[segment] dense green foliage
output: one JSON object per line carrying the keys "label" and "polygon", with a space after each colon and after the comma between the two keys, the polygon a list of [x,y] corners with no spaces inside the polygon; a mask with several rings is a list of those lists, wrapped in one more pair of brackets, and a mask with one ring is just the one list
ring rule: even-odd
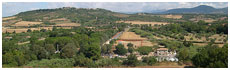
{"label": "dense green foliage", "polygon": [[227,44],[225,45],[221,48],[219,48],[216,46],[207,46],[199,51],[199,53],[194,56],[192,60],[194,65],[198,67],[202,67],[217,68],[224,68],[228,67],[228,48]]}
{"label": "dense green foliage", "polygon": [[155,57],[151,56],[152,57],[143,57],[142,63],[143,62],[149,64],[147,65],[152,65],[156,63],[157,61]]}
{"label": "dense green foliage", "polygon": [[[165,18],[158,16],[154,14],[146,14],[148,13],[140,14],[124,14],[108,11],[110,10],[98,9],[87,9],[79,8],[63,7],[65,8],[51,9],[43,9],[24,12],[17,14],[17,19],[22,19],[22,21],[41,21],[45,25],[54,25],[57,23],[50,22],[50,20],[64,18],[69,22],[75,23],[79,23],[82,25],[79,27],[75,27],[71,29],[62,29],[58,27],[53,27],[52,32],[51,30],[41,29],[40,31],[28,29],[26,33],[15,33],[17,32],[9,33],[7,32],[2,34],[2,63],[3,67],[53,67],[51,68],[58,67],[109,67],[130,66],[153,65],[157,62],[155,57],[144,57],[142,61],[137,61],[137,56],[131,53],[138,51],[142,57],[147,55],[151,52],[156,52],[155,50],[161,46],[163,46],[171,51],[177,51],[177,58],[181,61],[185,62],[191,60],[196,67],[227,67],[228,63],[228,48],[226,44],[223,48],[218,48],[212,45],[215,43],[216,39],[209,39],[208,37],[213,34],[224,35],[228,34],[228,22],[226,19],[222,20],[218,20],[214,22],[208,23],[202,21],[196,22],[190,21],[191,18],[195,18],[200,16],[214,19],[218,19],[221,17],[226,17],[226,15],[212,14],[203,15],[197,14],[182,14],[183,18],[179,19],[175,19]],[[116,45],[114,51],[112,51],[116,42],[116,39],[114,39],[108,44],[103,44],[107,41],[114,35],[118,32],[125,31],[123,30],[128,27],[130,27],[130,31],[134,32],[142,37],[148,38],[148,40],[154,43],[156,43],[159,45],[151,46],[143,46],[135,49],[133,43],[128,43],[128,50],[121,44]],[[173,23],[166,25],[134,25],[123,23],[115,23],[120,20],[149,21],[166,22]],[[193,45],[194,41],[189,41],[183,36],[188,36],[188,34],[195,34],[197,39],[205,35],[208,45],[207,47]],[[131,54],[127,58],[119,57],[109,58],[110,54],[114,53],[120,56],[126,56],[127,51]],[[40,27],[40,25],[34,25],[33,27]],[[226,38],[224,42],[227,42],[227,35]],[[86,28],[91,27],[93,28]],[[6,38],[11,37],[13,38]],[[193,38],[189,39],[192,40]]]}
{"label": "dense green foliage", "polygon": [[128,59],[124,61],[123,64],[129,66],[137,66],[139,62],[137,59],[136,55],[130,54],[132,55],[130,55],[126,58]]}
{"label": "dense green foliage", "polygon": [[[30,63],[32,67],[45,67],[43,66],[50,67],[60,67],[57,65],[52,64],[52,62],[57,62],[68,61],[69,58],[75,58],[76,56],[80,56],[80,54],[82,55],[82,59],[77,58],[82,62],[77,62],[78,60],[73,61],[75,66],[81,66],[92,67],[95,65],[90,65],[94,63],[90,63],[89,65],[81,65],[81,64],[85,64],[84,61],[87,63],[95,61],[99,59],[101,59],[101,50],[100,46],[113,35],[117,32],[113,30],[108,30],[100,32],[95,31],[91,31],[85,28],[77,27],[79,28],[69,29],[56,29],[52,31],[45,31],[37,32],[35,31],[26,33],[12,34],[3,34],[3,37],[10,36],[14,37],[11,39],[3,39],[3,66],[8,67],[24,66],[28,66]],[[37,64],[34,63],[45,63],[45,62],[49,63],[50,61],[50,64],[42,66],[33,66]],[[18,45],[18,41],[24,42],[29,41],[29,43],[28,44]],[[66,63],[67,65],[61,67],[73,67],[72,63]],[[45,40],[37,40],[40,38],[45,38]],[[32,36],[29,38],[23,38],[21,37]],[[107,53],[109,53],[109,48],[108,46]],[[77,34],[72,34],[71,32],[75,32]],[[10,57],[10,59],[7,58]],[[76,64],[77,63],[78,63],[80,64]]]}
{"label": "dense green foliage", "polygon": [[148,55],[151,51],[152,53],[152,47],[144,46],[142,47],[140,47],[137,49],[139,53],[143,55]]}
{"label": "dense green foliage", "polygon": [[123,47],[125,46],[121,44],[119,44],[116,46],[116,50],[113,52],[120,55],[125,55],[127,53],[127,49]]}
{"label": "dense green foliage", "polygon": [[49,60],[47,59],[43,59],[39,61],[39,60],[32,61],[25,66],[33,67],[38,68],[36,67],[43,68],[47,68],[48,67],[55,68],[60,67],[58,68],[68,67],[72,67],[74,64],[74,60],[72,59],[53,59]]}

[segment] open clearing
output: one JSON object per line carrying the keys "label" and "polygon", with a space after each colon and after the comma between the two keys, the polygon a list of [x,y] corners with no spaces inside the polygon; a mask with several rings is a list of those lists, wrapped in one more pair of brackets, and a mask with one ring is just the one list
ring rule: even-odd
{"label": "open clearing", "polygon": [[[184,37],[186,40],[187,41],[192,41],[201,42],[205,42],[208,40],[206,38],[202,36],[201,38],[196,38],[194,34],[189,34],[188,36],[184,36]],[[224,35],[217,34],[213,35],[207,38],[212,39],[216,39],[215,42],[219,42],[217,43],[223,42],[224,39],[226,39],[227,35]],[[209,40],[208,42],[210,42]],[[191,40],[191,38],[192,38],[192,39]]]}
{"label": "open clearing", "polygon": [[56,18],[58,19],[54,19],[50,20],[50,22],[54,22],[63,21],[68,21],[68,19],[64,18]]}
{"label": "open clearing", "polygon": [[37,22],[25,21],[22,21],[18,22],[11,26],[31,26],[41,24],[43,22]]}
{"label": "open clearing", "polygon": [[62,23],[60,24],[53,25],[55,26],[66,27],[71,27],[80,26],[80,24],[76,23]]}
{"label": "open clearing", "polygon": [[206,18],[199,17],[195,18],[188,19],[191,21],[197,22],[201,20],[202,20],[208,23],[213,23],[211,22],[217,21],[217,20],[209,18]]}
{"label": "open clearing", "polygon": [[[31,31],[44,29],[48,30],[52,30],[54,28],[52,27],[38,27],[40,28],[21,28],[15,29],[3,28],[2,31],[4,34],[7,30],[7,32],[12,33],[15,31],[17,33],[27,32],[28,29],[29,29],[33,30]],[[60,28],[65,29],[71,29],[73,27],[57,27],[57,29],[62,29]]]}
{"label": "open clearing", "polygon": [[[128,45],[127,47],[128,43],[132,43],[134,46],[134,48],[137,48],[143,46],[153,46],[152,42],[148,41],[118,41],[121,42],[123,44],[126,49],[128,49]],[[142,43],[142,44],[141,45],[141,43]]]}
{"label": "open clearing", "polygon": [[129,15],[121,14],[111,14],[114,16],[122,18],[125,17],[129,17]]}
{"label": "open clearing", "polygon": [[16,18],[15,16],[11,17],[8,17],[2,18],[2,21],[8,20]]}
{"label": "open clearing", "polygon": [[143,38],[139,36],[141,35],[137,35],[133,32],[123,32],[123,34],[118,38],[123,39],[142,39],[146,40],[148,38]]}
{"label": "open clearing", "polygon": [[181,19],[182,17],[182,15],[160,15],[160,17],[167,18],[177,19]]}
{"label": "open clearing", "polygon": [[138,35],[133,32],[123,32],[123,33],[119,38],[120,40],[124,40],[126,41],[122,41],[116,42],[118,43],[116,44],[121,43],[123,44],[125,48],[129,48],[127,46],[128,43],[132,43],[134,46],[134,48],[137,48],[143,46],[153,46],[152,42],[148,41],[147,42],[147,38],[144,38],[139,35]]}
{"label": "open clearing", "polygon": [[158,25],[164,25],[169,24],[171,23],[163,22],[150,22],[138,21],[117,21],[117,23],[121,23],[121,22],[135,24],[151,24],[151,26]]}
{"label": "open clearing", "polygon": [[52,30],[52,27],[38,27],[40,28],[25,28],[15,29],[11,29],[3,28],[2,31],[4,34],[7,30],[7,32],[12,33],[15,31],[17,33],[27,32],[28,29],[29,29],[33,30],[31,31],[44,29],[48,30]]}

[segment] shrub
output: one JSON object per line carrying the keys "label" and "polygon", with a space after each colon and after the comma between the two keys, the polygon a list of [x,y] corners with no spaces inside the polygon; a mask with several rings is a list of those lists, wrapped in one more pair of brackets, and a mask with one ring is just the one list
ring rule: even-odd
{"label": "shrub", "polygon": [[142,62],[149,64],[147,65],[152,65],[156,63],[157,61],[155,57],[151,56],[149,57],[143,57],[142,60],[143,58]]}
{"label": "shrub", "polygon": [[53,59],[49,60],[47,59],[43,59],[40,61],[38,60],[32,61],[25,66],[37,67],[42,68],[40,67],[44,68],[42,67],[49,68],[53,68],[60,67],[58,68],[67,67],[73,67],[74,65],[74,60],[72,59]]}
{"label": "shrub", "polygon": [[139,47],[138,50],[139,53],[143,55],[148,55],[150,51],[151,53],[152,49],[153,48],[146,46],[142,46],[144,47]]}
{"label": "shrub", "polygon": [[125,59],[123,62],[124,65],[131,66],[137,66],[139,62],[137,59],[136,55],[131,54],[131,55],[128,56],[126,61]]}
{"label": "shrub", "polygon": [[116,47],[116,50],[113,52],[120,55],[125,55],[127,53],[127,49],[124,48],[124,45],[120,44],[119,43]]}

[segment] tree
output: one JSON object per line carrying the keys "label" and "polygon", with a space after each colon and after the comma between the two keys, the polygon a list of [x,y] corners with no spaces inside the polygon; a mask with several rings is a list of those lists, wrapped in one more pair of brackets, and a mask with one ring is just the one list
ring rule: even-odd
{"label": "tree", "polygon": [[179,60],[183,61],[183,62],[189,59],[189,54],[190,56],[188,49],[186,48],[182,50],[181,50],[178,55],[179,56],[177,56]]}
{"label": "tree", "polygon": [[75,62],[74,65],[74,66],[78,66],[85,67],[83,66],[87,67],[85,66],[90,67],[93,65],[93,61],[90,59],[85,57],[84,54],[80,53],[80,54],[74,57]]}
{"label": "tree", "polygon": [[193,46],[193,43],[189,41],[184,40],[186,41],[183,42],[184,46],[188,47]]}
{"label": "tree", "polygon": [[133,47],[128,47],[128,52],[131,53],[135,50],[134,49]]}
{"label": "tree", "polygon": [[45,29],[41,29],[40,32],[46,32],[48,30]]}
{"label": "tree", "polygon": [[133,44],[132,43],[128,43],[127,46],[129,47],[133,47]]}
{"label": "tree", "polygon": [[15,29],[13,32],[14,33],[16,33]]}
{"label": "tree", "polygon": [[148,64],[148,65],[152,65],[156,63],[157,61],[155,57],[151,56],[149,57],[143,57],[142,60],[143,58],[142,62],[144,62]]}
{"label": "tree", "polygon": [[137,49],[140,54],[144,55],[148,55],[152,50],[152,48],[147,46],[142,46],[144,47],[140,47]]}
{"label": "tree", "polygon": [[48,53],[45,48],[38,45],[33,45],[32,47],[31,45],[30,51],[31,49],[32,53],[36,55],[39,60],[47,58],[48,54]]}
{"label": "tree", "polygon": [[75,55],[77,51],[77,50],[73,43],[68,43],[61,51],[61,56],[64,58],[72,58],[74,55],[75,57]]}
{"label": "tree", "polygon": [[202,67],[217,68],[227,68],[228,66],[228,53],[227,55],[228,51],[228,46],[226,46],[226,45],[221,48],[218,48],[220,47],[213,45],[215,46],[206,46],[205,48],[201,49],[199,53],[195,55],[192,59],[193,64],[197,67]]}
{"label": "tree", "polygon": [[49,55],[50,56],[54,54],[56,50],[53,44],[45,44],[45,48],[47,51]]}
{"label": "tree", "polygon": [[113,52],[120,55],[125,55],[127,53],[127,49],[124,48],[124,45],[120,44],[119,43],[116,47],[116,50]]}
{"label": "tree", "polygon": [[105,44],[101,49],[101,53],[106,54],[107,54],[111,53],[112,45],[110,44]]}
{"label": "tree", "polygon": [[7,53],[2,56],[2,63],[3,65],[6,64],[9,66],[17,66],[18,64],[15,59],[14,56],[14,54],[10,52]]}
{"label": "tree", "polygon": [[128,56],[126,61],[125,59],[123,62],[124,65],[131,66],[137,66],[139,62],[137,59],[136,55],[132,54]]}
{"label": "tree", "polygon": [[87,49],[84,53],[85,56],[92,59],[93,60],[98,60],[99,59],[101,55],[100,56],[101,52],[100,47],[99,45],[89,45]]}
{"label": "tree", "polygon": [[74,65],[74,59],[49,59],[51,60],[47,59],[41,59],[43,60],[38,60],[32,61],[25,65],[27,67],[43,68],[48,68],[46,67],[53,68],[60,68],[73,67]]}
{"label": "tree", "polygon": [[32,32],[32,30],[30,29],[28,29],[27,32]]}

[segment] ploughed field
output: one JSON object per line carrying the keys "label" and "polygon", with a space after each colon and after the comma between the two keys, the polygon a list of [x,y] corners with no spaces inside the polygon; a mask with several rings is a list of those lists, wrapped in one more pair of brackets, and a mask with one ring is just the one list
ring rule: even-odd
{"label": "ploughed field", "polygon": [[36,30],[40,31],[38,30],[44,29],[48,30],[52,30],[55,25],[57,28],[70,29],[74,27],[77,27],[82,25],[78,23],[72,23],[69,19],[63,18],[52,19],[48,22],[52,23],[56,23],[53,25],[47,25],[43,23],[45,22],[37,21],[23,21],[20,19],[16,19],[16,17],[9,17],[7,18],[2,18],[4,19],[3,22],[2,27],[3,25],[2,32],[5,33],[7,32],[12,33],[14,32],[17,33],[27,32],[28,29],[31,29],[32,31]]}
{"label": "ploughed field", "polygon": [[129,48],[127,46],[128,43],[132,43],[134,46],[134,48],[137,48],[143,46],[153,46],[152,42],[148,41],[148,39],[146,38],[141,37],[141,36],[136,34],[133,32],[123,32],[121,36],[119,37],[120,41],[117,41],[117,45],[118,43],[122,43],[125,47],[125,48]]}

